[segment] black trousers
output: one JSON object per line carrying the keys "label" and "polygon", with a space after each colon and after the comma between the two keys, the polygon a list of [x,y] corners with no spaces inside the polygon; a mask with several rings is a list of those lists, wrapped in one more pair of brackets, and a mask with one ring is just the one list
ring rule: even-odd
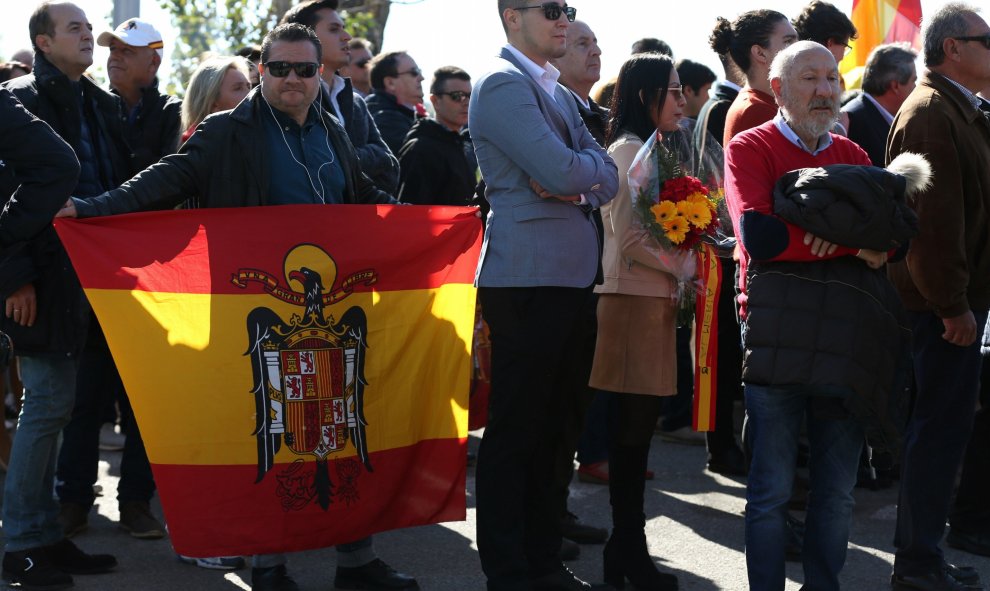
{"label": "black trousers", "polygon": [[476,475],[478,548],[483,570],[488,578],[488,591],[510,591],[530,589],[529,581],[563,568],[556,556],[560,546],[559,507],[555,505],[554,484],[555,463],[565,411],[575,393],[587,383],[586,355],[581,355],[580,320],[592,289],[588,288],[537,287],[519,288],[479,288],[483,316],[491,331],[492,355],[492,385],[487,426],[479,451]]}
{"label": "black trousers", "polygon": [[[574,460],[578,445],[588,421],[592,420],[607,423],[608,416],[588,417],[588,411],[597,391],[588,385],[593,364],[597,333],[597,294],[591,293],[578,319],[574,337],[577,342],[573,343],[576,357],[572,365],[575,371],[574,380],[576,390],[565,397],[569,402],[561,407],[561,434],[557,446],[554,480],[554,488],[558,517],[563,518],[568,511],[567,502],[569,495],[569,487],[574,471]],[[607,446],[604,450],[607,455]]]}
{"label": "black trousers", "polygon": [[960,482],[950,516],[951,527],[955,530],[971,534],[983,534],[990,533],[990,356],[984,356],[982,360],[980,391],[980,408],[976,413],[972,432],[964,459]]}

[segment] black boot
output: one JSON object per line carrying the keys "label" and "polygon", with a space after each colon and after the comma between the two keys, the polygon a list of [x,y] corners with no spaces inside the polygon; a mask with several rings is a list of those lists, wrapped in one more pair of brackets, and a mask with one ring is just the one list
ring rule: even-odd
{"label": "black boot", "polygon": [[649,444],[637,446],[611,446],[609,459],[610,473],[609,485],[613,519],[613,532],[604,549],[603,561],[605,582],[618,589],[622,589],[627,578],[635,589],[643,591],[676,591],[679,583],[674,575],[660,572],[649,554],[646,542],[644,504],[645,473],[649,450]]}

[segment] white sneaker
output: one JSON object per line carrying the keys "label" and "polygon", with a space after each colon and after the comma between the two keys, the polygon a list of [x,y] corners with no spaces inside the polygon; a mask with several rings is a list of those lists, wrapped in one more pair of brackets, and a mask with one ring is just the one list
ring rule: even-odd
{"label": "white sneaker", "polygon": [[246,565],[243,557],[239,556],[227,556],[215,557],[195,558],[177,554],[178,559],[185,563],[194,565],[202,568],[220,570],[234,570],[242,568]]}

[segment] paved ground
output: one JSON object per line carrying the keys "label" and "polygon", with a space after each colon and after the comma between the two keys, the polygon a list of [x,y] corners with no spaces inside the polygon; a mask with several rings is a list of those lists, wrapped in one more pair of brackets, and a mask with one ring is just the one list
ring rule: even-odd
{"label": "paved ground", "polygon": [[[704,471],[705,448],[665,443],[655,437],[649,465],[656,473],[647,494],[648,536],[651,552],[661,567],[675,572],[681,577],[681,589],[699,591],[746,590],[742,519],[744,483]],[[210,571],[177,562],[167,540],[143,541],[132,539],[116,528],[117,510],[114,494],[119,453],[102,453],[100,485],[109,493],[98,501],[98,514],[92,515],[90,529],[75,539],[87,551],[116,553],[121,565],[114,574],[75,578],[79,591],[192,591],[249,589],[249,569],[231,572]],[[389,532],[375,536],[379,554],[398,569],[417,576],[424,591],[483,591],[484,587],[475,542],[474,513],[474,469],[468,472],[468,521]],[[896,494],[893,489],[876,492],[859,489],[847,564],[842,576],[843,588],[849,591],[888,590]],[[329,591],[336,558],[331,550],[323,550],[291,555],[290,571],[305,591]],[[574,482],[571,508],[587,522],[603,525],[609,524],[607,487]],[[580,558],[569,566],[584,579],[601,580],[601,546],[584,546]],[[953,562],[975,565],[990,578],[990,560],[949,550],[946,555]],[[799,565],[790,564],[787,591],[799,590],[802,575]],[[477,439],[472,436],[471,447],[477,447]]]}

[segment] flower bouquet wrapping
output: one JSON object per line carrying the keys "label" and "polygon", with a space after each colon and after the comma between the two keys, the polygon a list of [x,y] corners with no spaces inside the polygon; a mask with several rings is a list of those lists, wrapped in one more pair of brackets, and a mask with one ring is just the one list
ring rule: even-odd
{"label": "flower bouquet wrapping", "polygon": [[688,143],[681,141],[682,132],[677,132],[664,139],[657,131],[640,149],[627,175],[634,214],[634,222],[639,225],[644,233],[644,243],[654,252],[661,268],[675,277],[678,282],[677,298],[680,303],[678,321],[681,326],[690,322],[694,313],[694,295],[700,290],[698,266],[702,243],[715,244],[720,240],[718,209],[723,197],[720,185],[721,176],[715,173],[707,174],[705,181],[689,174],[696,160]]}
{"label": "flower bouquet wrapping", "polygon": [[634,222],[644,231],[643,243],[654,252],[660,267],[677,279],[678,324],[684,326],[697,319],[694,332],[695,364],[694,428],[700,432],[714,429],[715,389],[717,346],[717,318],[715,313],[720,290],[721,272],[716,252],[730,242],[720,230],[720,207],[724,200],[721,185],[721,154],[699,154],[683,129],[663,137],[658,130],[641,148],[628,172],[629,196],[632,200]]}

